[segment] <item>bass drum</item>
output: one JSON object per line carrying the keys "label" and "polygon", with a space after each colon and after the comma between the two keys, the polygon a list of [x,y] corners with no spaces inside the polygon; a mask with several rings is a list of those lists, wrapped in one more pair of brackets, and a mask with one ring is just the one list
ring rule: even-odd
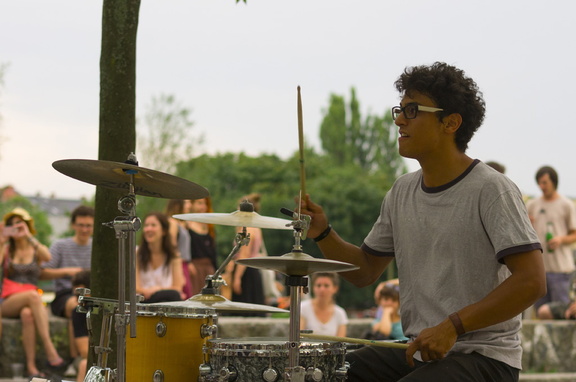
{"label": "bass drum", "polygon": [[[239,339],[212,339],[207,341],[203,349],[204,357],[204,363],[200,368],[200,382],[232,381],[237,382],[252,382],[261,381],[270,382],[285,381],[285,370],[289,365],[289,343],[286,339],[254,338]],[[346,379],[347,366],[345,362],[346,347],[342,342],[320,341],[302,341],[299,346],[299,365],[304,367],[307,381],[322,382],[331,382]]]}
{"label": "bass drum", "polygon": [[136,329],[136,338],[130,338],[130,324],[126,332],[126,382],[133,382],[192,381],[198,380],[199,367],[202,362],[203,356],[202,350],[207,340],[217,333],[217,317],[214,309],[201,309],[182,306],[177,306],[150,304],[138,304],[137,308]]}

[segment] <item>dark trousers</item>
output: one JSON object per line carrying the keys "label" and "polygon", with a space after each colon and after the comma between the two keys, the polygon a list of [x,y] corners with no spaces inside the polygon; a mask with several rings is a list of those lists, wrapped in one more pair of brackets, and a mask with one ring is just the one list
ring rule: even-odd
{"label": "dark trousers", "polygon": [[439,361],[429,362],[422,362],[415,360],[415,368],[410,368],[406,362],[405,355],[405,350],[379,347],[367,346],[346,355],[346,359],[350,364],[347,382],[428,382],[432,381],[453,382],[516,382],[519,378],[519,370],[499,361],[484,356],[477,353],[466,354],[460,353],[452,354]]}

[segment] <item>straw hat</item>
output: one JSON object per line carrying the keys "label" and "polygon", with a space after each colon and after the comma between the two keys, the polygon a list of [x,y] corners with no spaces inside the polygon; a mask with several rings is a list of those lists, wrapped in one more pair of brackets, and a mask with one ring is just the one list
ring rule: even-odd
{"label": "straw hat", "polygon": [[34,220],[28,212],[24,209],[20,207],[16,208],[4,215],[3,219],[4,223],[5,223],[13,217],[16,216],[20,217],[21,219],[27,223],[29,230],[32,235],[36,235],[36,231],[34,225]]}

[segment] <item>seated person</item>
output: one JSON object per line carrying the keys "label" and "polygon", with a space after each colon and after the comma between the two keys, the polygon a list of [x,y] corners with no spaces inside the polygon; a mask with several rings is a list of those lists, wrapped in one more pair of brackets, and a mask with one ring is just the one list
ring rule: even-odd
{"label": "seated person", "polygon": [[335,303],[335,296],[339,288],[339,277],[337,273],[331,272],[317,272],[312,275],[312,285],[313,297],[301,303],[300,329],[312,330],[315,334],[336,336],[345,337],[348,321],[347,315],[344,309]]}
{"label": "seated person", "polygon": [[[89,336],[86,319],[86,313],[80,313],[75,309],[71,312],[71,316],[75,346],[78,352],[78,361],[74,363],[77,370],[77,377],[76,381],[80,382],[84,381],[87,367],[87,361],[89,346]],[[72,279],[72,287],[74,291],[77,288],[90,288],[90,270],[84,270],[75,274]]]}
{"label": "seated person", "polygon": [[380,289],[378,302],[381,313],[373,322],[372,327],[372,333],[368,338],[378,340],[407,340],[403,333],[400,316],[399,285],[392,283],[387,283]]}
{"label": "seated person", "polygon": [[570,293],[571,297],[571,301],[567,303],[560,301],[553,301],[545,304],[539,307],[537,313],[537,317],[540,319],[576,319],[576,273],[574,273],[572,277],[571,284],[572,285]]}
{"label": "seated person", "polygon": [[151,213],[144,218],[142,241],[137,250],[136,273],[136,292],[144,296],[144,303],[153,303],[171,301],[179,301],[185,298],[183,290],[184,284],[184,278],[181,259],[178,254],[169,233],[169,221],[163,213]]}

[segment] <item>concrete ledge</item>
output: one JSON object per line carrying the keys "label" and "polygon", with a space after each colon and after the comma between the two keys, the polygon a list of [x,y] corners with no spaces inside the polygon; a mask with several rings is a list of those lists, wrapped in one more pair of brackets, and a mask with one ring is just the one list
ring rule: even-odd
{"label": "concrete ledge", "polygon": [[[555,321],[524,320],[521,334],[523,351],[523,370],[521,381],[576,381],[576,321],[554,320]],[[257,337],[277,338],[289,336],[289,318],[254,318],[218,316],[219,337],[232,339],[236,338]],[[0,343],[0,377],[10,377],[10,363],[24,362],[25,358],[22,346],[21,324],[19,319],[10,319],[2,318],[2,337]],[[50,316],[50,331],[54,344],[62,356],[68,356],[68,333],[67,320],[63,318]],[[350,319],[347,337],[361,338],[370,327],[371,319],[363,318]],[[40,367],[46,360],[41,340],[37,340],[37,363]]]}
{"label": "concrete ledge", "polygon": [[[523,352],[522,364],[524,373],[572,373],[576,371],[576,321],[572,320],[523,320],[523,325],[521,333]],[[289,319],[253,318],[229,317],[219,317],[219,338],[265,337],[287,337],[289,332]],[[371,319],[360,318],[362,319],[350,319],[347,336],[360,339],[370,327]]]}
{"label": "concrete ledge", "polygon": [[522,346],[524,351],[522,363],[525,371],[540,373],[555,372],[553,373],[572,372],[576,372],[576,321],[572,320],[523,320],[523,327],[521,332]]}
{"label": "concrete ledge", "polygon": [[[22,327],[20,319],[2,318],[2,337],[0,343],[0,377],[11,377],[11,363],[25,363],[25,356],[22,344]],[[60,355],[65,358],[69,356],[68,320],[64,318],[49,316],[51,338]],[[47,363],[43,345],[39,337],[37,337],[36,352],[36,363],[40,368]]]}
{"label": "concrete ledge", "polygon": [[533,374],[527,373],[521,373],[519,381],[534,382],[572,382],[576,381],[576,372],[574,373],[537,373]]}

